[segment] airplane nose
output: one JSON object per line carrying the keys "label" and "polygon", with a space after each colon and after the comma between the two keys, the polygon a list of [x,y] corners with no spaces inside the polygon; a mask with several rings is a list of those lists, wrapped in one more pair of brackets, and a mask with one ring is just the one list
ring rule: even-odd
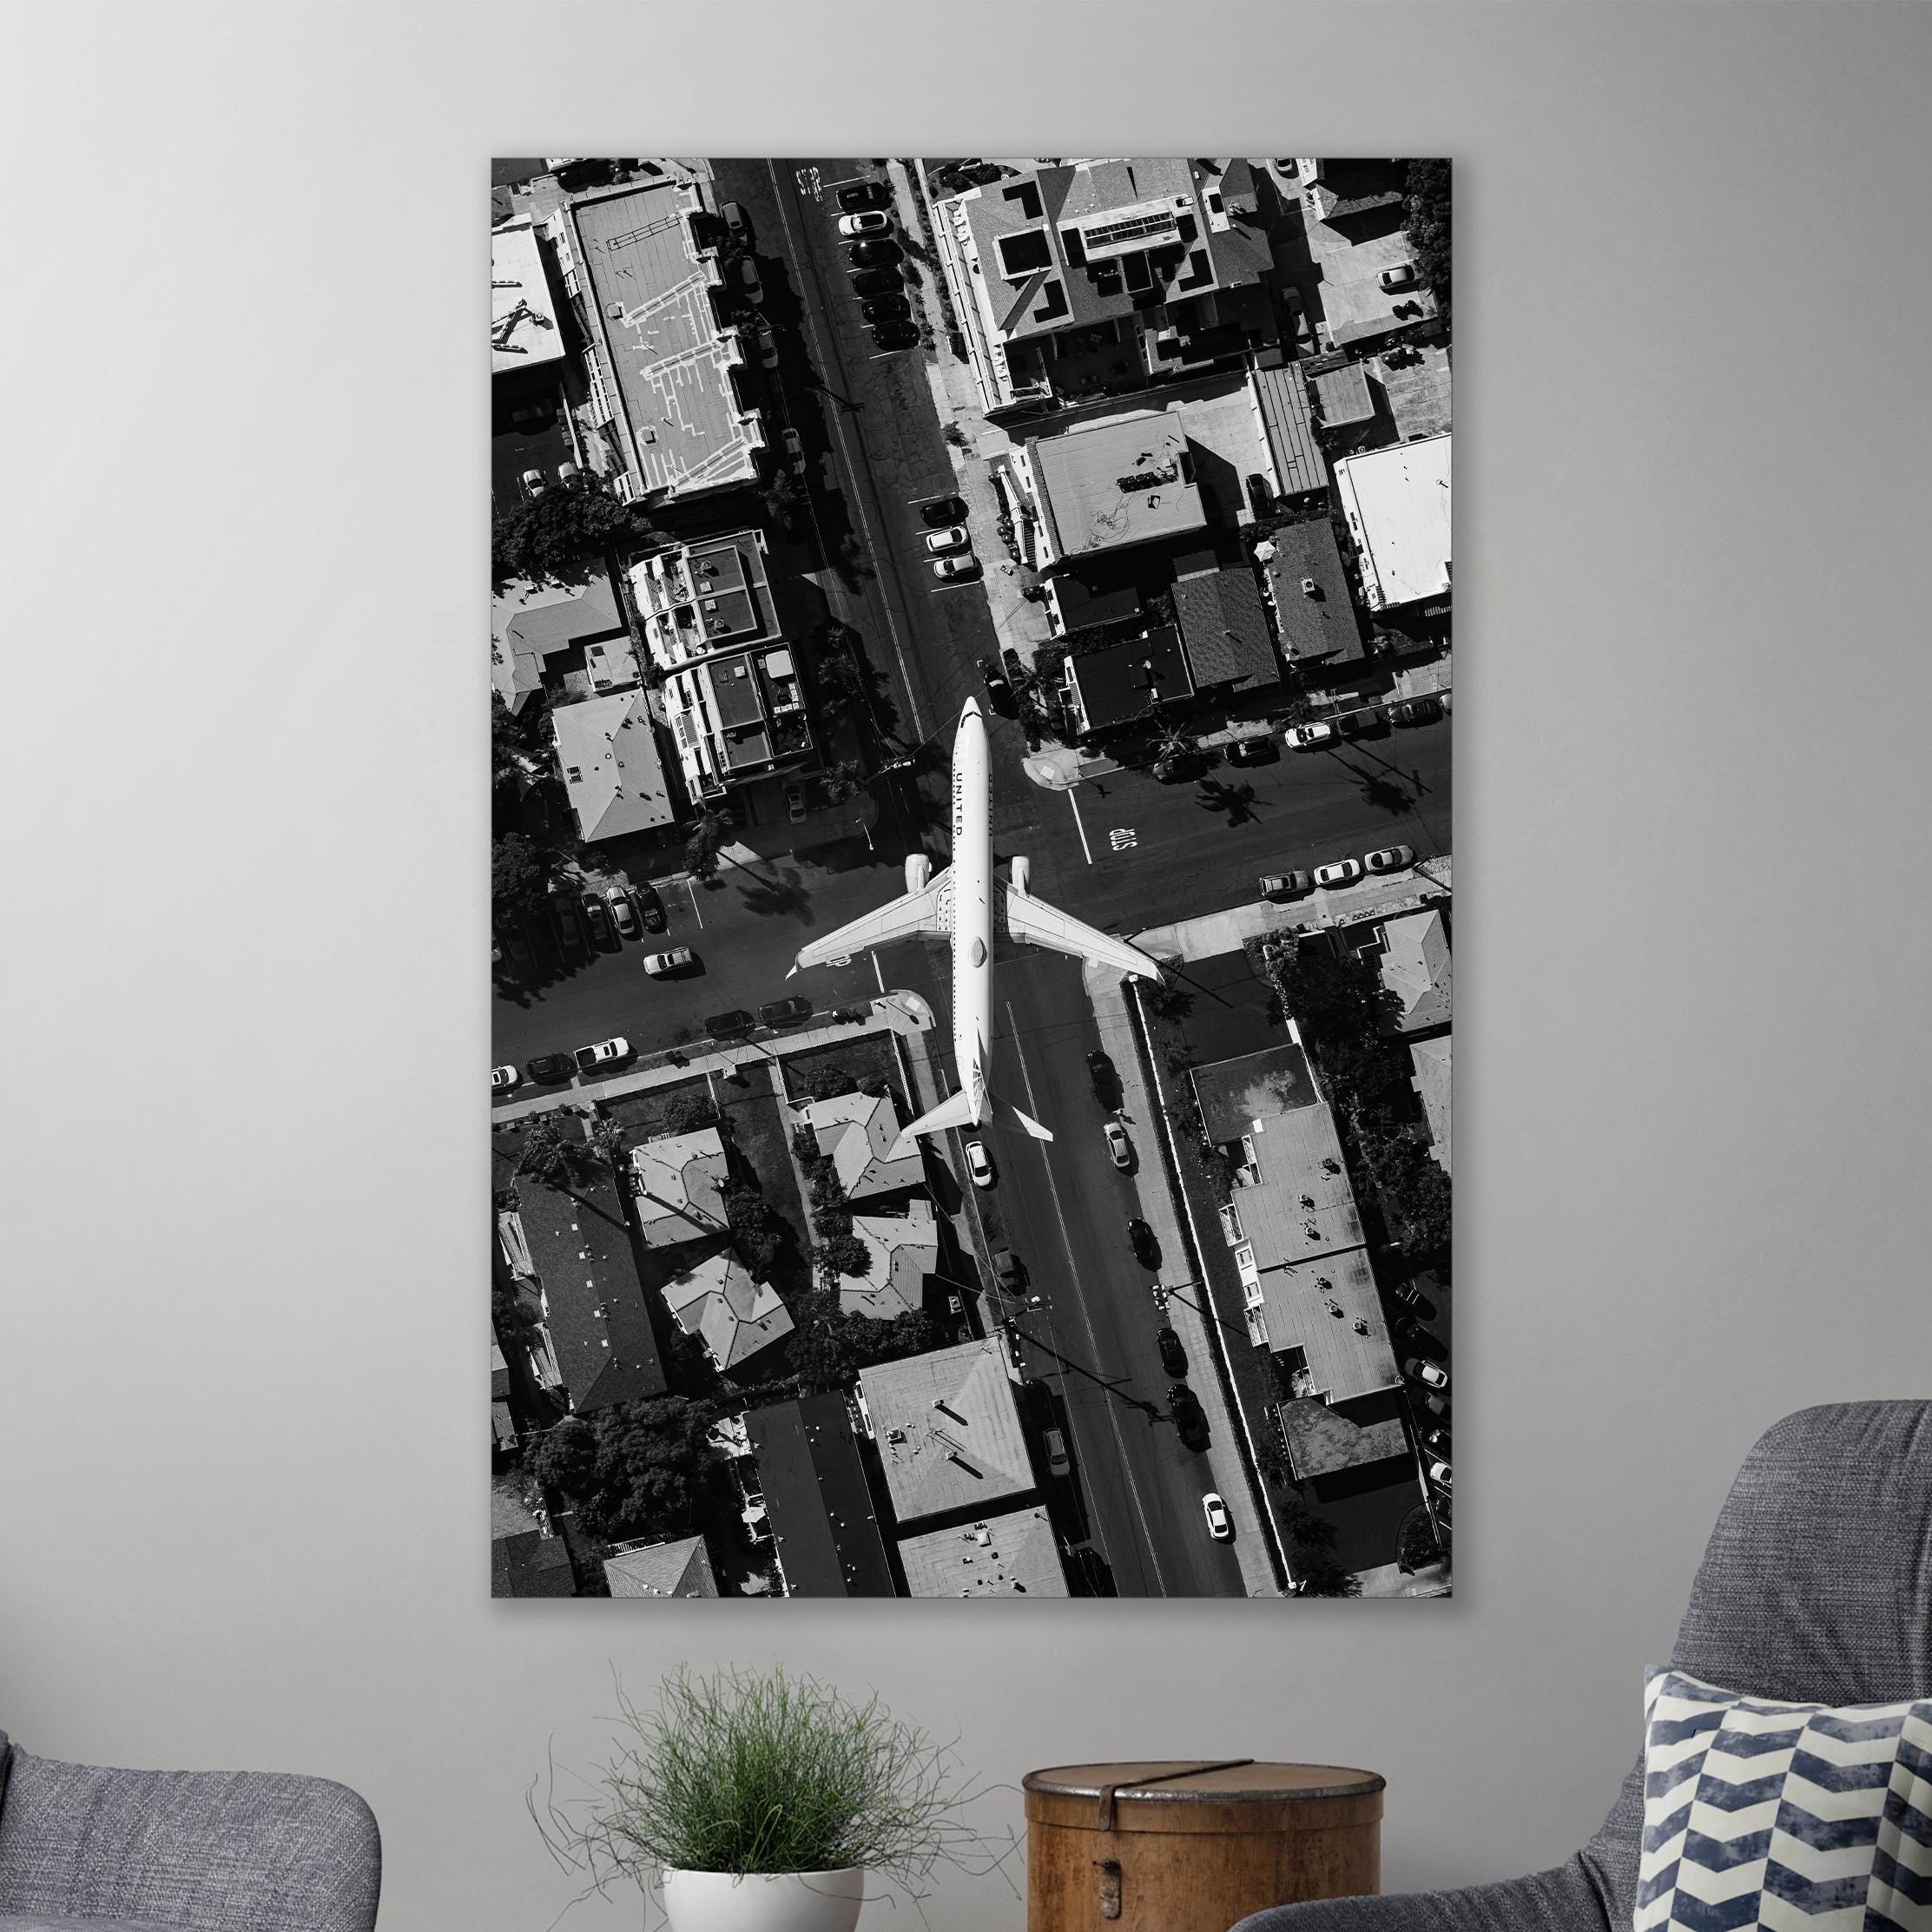
{"label": "airplane nose", "polygon": [[965,703],[960,715],[962,722],[968,717],[982,717],[984,714],[977,698],[969,696]]}

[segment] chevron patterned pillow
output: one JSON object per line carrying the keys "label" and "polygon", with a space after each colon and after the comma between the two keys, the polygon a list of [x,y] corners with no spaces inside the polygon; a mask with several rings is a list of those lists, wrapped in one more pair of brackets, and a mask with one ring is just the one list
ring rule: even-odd
{"label": "chevron patterned pillow", "polygon": [[1752,1698],[1711,1686],[1665,1666],[1646,1673],[1644,1825],[1633,1932],[1740,1932],[1752,1927],[1795,1932],[1932,1932],[1932,1699],[1834,1708]]}

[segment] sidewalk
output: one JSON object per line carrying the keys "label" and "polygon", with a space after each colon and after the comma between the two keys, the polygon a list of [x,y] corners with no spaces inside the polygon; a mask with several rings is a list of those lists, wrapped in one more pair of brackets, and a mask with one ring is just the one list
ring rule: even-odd
{"label": "sidewalk", "polygon": [[[1195,1301],[1177,1292],[1165,1301],[1166,1318],[1179,1335],[1191,1364],[1218,1363],[1219,1374],[1190,1381],[1209,1418],[1210,1438],[1207,1456],[1216,1487],[1226,1503],[1236,1528],[1233,1546],[1249,1597],[1277,1597],[1284,1593],[1270,1552],[1280,1553],[1280,1534],[1267,1513],[1265,1490],[1255,1472],[1256,1453],[1237,1405],[1230,1404],[1226,1390],[1231,1382],[1223,1336],[1203,1318]],[[1105,1050],[1120,1076],[1123,1118],[1157,1130],[1160,1136],[1157,1186],[1152,1184],[1157,1163],[1144,1156],[1135,1184],[1140,1207],[1164,1254],[1176,1258],[1173,1270],[1186,1277],[1167,1284],[1175,1289],[1198,1286],[1186,1256],[1199,1253],[1198,1236],[1173,1177],[1177,1153],[1165,1113],[1148,1084],[1137,1028],[1118,972],[1089,964],[1083,977]]]}

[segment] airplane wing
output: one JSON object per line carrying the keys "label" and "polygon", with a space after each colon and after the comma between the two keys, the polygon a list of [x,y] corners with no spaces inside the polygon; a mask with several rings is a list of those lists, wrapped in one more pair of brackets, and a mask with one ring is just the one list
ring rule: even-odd
{"label": "airplane wing", "polygon": [[950,872],[941,874],[918,892],[907,893],[800,948],[788,978],[801,967],[821,965],[865,949],[920,933],[940,933],[951,931],[953,908]]}
{"label": "airplane wing", "polygon": [[1016,890],[1009,884],[1005,886],[1005,908],[1009,932],[1014,939],[1115,967],[1122,973],[1158,981],[1163,976],[1155,961],[1131,944],[1088,926],[1029,894]]}

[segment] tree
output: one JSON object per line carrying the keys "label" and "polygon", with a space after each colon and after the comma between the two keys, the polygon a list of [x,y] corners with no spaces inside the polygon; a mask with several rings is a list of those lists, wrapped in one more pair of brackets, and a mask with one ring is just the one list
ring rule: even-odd
{"label": "tree", "polygon": [[546,1112],[533,1118],[524,1134],[523,1149],[518,1163],[517,1174],[526,1175],[548,1186],[561,1187],[568,1181],[568,1151],[565,1138],[555,1115]]}
{"label": "tree", "polygon": [[857,762],[844,762],[831,767],[820,781],[828,803],[840,804],[865,788]]}
{"label": "tree", "polygon": [[1437,298],[1440,307],[1446,311],[1449,306],[1451,274],[1451,163],[1446,159],[1418,159],[1408,162],[1405,188],[1405,223],[1418,276]]}
{"label": "tree", "polygon": [[524,834],[511,832],[497,837],[492,850],[491,895],[494,907],[499,912],[538,912],[543,909],[553,869],[545,851]]}
{"label": "tree", "polygon": [[538,765],[542,748],[542,721],[547,716],[548,704],[543,694],[531,694],[519,712],[511,712],[499,692],[491,690],[491,735],[492,786],[498,787],[519,783],[537,775],[531,768]]}
{"label": "tree", "polygon": [[869,1272],[872,1262],[871,1250],[864,1240],[849,1230],[821,1237],[819,1250],[820,1258],[827,1269],[837,1274],[855,1277],[863,1276]]}
{"label": "tree", "polygon": [[630,1148],[629,1137],[621,1123],[609,1117],[600,1117],[593,1122],[589,1131],[588,1144],[597,1156],[614,1169],[621,1169]]}
{"label": "tree", "polygon": [[1397,1564],[1403,1571],[1412,1573],[1427,1567],[1441,1560],[1442,1553],[1434,1528],[1426,1510],[1419,1508],[1411,1512],[1402,1523],[1398,1540]]}
{"label": "tree", "polygon": [[697,879],[707,880],[715,875],[718,869],[718,856],[728,829],[727,820],[714,811],[706,809],[696,823],[687,841],[684,855],[686,868]]}
{"label": "tree", "polygon": [[717,1124],[717,1111],[709,1093],[689,1091],[676,1095],[666,1108],[664,1123],[667,1132],[673,1135],[690,1134]]}
{"label": "tree", "polygon": [[689,1530],[705,1476],[717,1454],[707,1436],[715,1412],[710,1406],[680,1395],[597,1410],[590,1418],[570,1417],[540,1437],[531,1455],[534,1472],[572,1502],[581,1526],[591,1534],[610,1540]]}
{"label": "tree", "polygon": [[599,480],[585,475],[569,484],[555,485],[498,509],[492,522],[491,560],[493,588],[499,594],[511,581],[525,580],[537,585],[587,584],[597,568],[608,565],[613,549],[619,545],[653,540],[658,534]]}
{"label": "tree", "polygon": [[735,1250],[755,1281],[768,1281],[782,1254],[789,1230],[756,1188],[743,1180],[732,1180],[722,1190],[722,1203]]}

